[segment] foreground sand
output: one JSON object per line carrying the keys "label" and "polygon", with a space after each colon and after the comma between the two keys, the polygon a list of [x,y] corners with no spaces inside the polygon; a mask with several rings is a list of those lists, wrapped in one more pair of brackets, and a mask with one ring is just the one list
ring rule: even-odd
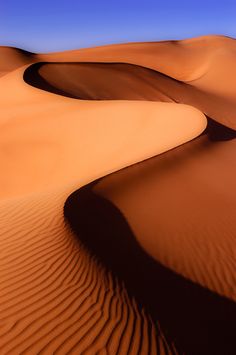
{"label": "foreground sand", "polygon": [[[235,98],[234,64],[236,49],[234,40],[221,37],[206,37],[180,42],[131,44],[44,55],[35,55],[12,49],[3,48],[0,104],[1,120],[0,142],[1,146],[1,270],[1,354],[66,354],[122,354],[209,353],[209,348],[233,354],[232,333],[235,318],[235,257],[234,253],[236,197],[233,192],[236,168],[234,156],[235,146],[234,118]],[[101,177],[151,157],[155,157],[111,175],[69,196],[75,190]],[[196,295],[204,314],[200,316],[190,310],[196,308]],[[201,322],[205,322],[206,332],[195,333]],[[116,62],[122,64],[77,64],[84,62]],[[195,140],[206,128],[207,118],[198,108],[208,115],[208,128],[205,134]],[[139,243],[132,246],[127,228],[132,230],[132,238]],[[170,294],[175,300],[174,291],[182,302],[169,302]],[[65,211],[67,222],[63,221],[63,207],[66,200]],[[188,295],[186,311],[178,312],[184,306]],[[192,283],[201,290],[192,292]],[[178,282],[168,272],[178,274]],[[216,332],[213,322],[221,325]],[[190,284],[182,285],[183,280],[189,280]],[[32,64],[38,62],[58,62],[41,64]],[[165,268],[161,273],[156,265]],[[187,290],[184,296],[181,292],[183,287]],[[150,266],[150,260],[155,260],[154,266]],[[109,205],[103,205],[104,197]],[[67,221],[75,231],[70,230]],[[140,276],[136,282],[135,273]]]}

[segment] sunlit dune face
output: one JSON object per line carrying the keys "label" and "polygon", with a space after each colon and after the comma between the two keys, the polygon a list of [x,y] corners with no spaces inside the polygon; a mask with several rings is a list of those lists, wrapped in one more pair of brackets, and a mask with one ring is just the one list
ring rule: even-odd
{"label": "sunlit dune face", "polygon": [[235,284],[236,176],[235,154],[236,123],[235,40],[218,36],[204,36],[195,39],[146,43],[132,43],[48,54],[35,54],[14,48],[0,47],[0,228],[1,232],[0,291],[1,326],[0,331],[0,354],[145,354],[231,354],[235,348],[236,290]]}
{"label": "sunlit dune face", "polygon": [[20,136],[21,139],[8,139],[7,142],[1,142],[0,148],[1,146],[0,158],[2,166],[2,172],[0,179],[2,197],[7,196],[22,195],[22,192],[33,191],[38,187],[47,188],[49,183],[52,185],[49,180],[48,176],[54,177],[56,171],[61,168],[60,157],[63,153],[61,149],[60,143],[54,143],[53,140],[39,140],[36,135],[28,138]]}
{"label": "sunlit dune face", "polygon": [[197,108],[209,117],[226,126],[232,129],[236,129],[234,113],[236,108],[235,99],[234,81],[229,82],[226,89],[223,83],[218,89],[215,82],[221,82],[220,77],[226,77],[230,74],[225,72],[224,60],[228,61],[229,66],[232,67],[232,53],[227,51],[221,55],[216,53],[210,64],[207,61],[207,67],[203,75],[196,80],[187,82],[178,80],[155,70],[134,64],[116,63],[42,63],[34,64],[25,71],[24,79],[28,84],[53,93],[73,98],[84,100],[146,100],[151,101],[174,102],[187,104]]}
{"label": "sunlit dune face", "polygon": [[[18,102],[15,107],[15,114],[20,115],[21,119],[14,122],[10,119],[13,111],[12,105],[5,113],[5,122],[0,133],[2,150],[1,155],[2,166],[1,183],[2,188],[1,193],[2,197],[18,195],[48,190],[75,181],[84,184],[92,180],[129,165],[166,151],[194,138],[206,128],[206,118],[201,112],[189,106],[165,103],[125,101],[109,102],[101,101],[92,103],[68,99],[58,103],[58,96],[46,92],[39,101],[38,96],[38,91],[32,87],[32,91],[21,91],[23,107]],[[17,100],[20,100],[16,90],[21,90],[21,86],[15,87]],[[32,103],[28,105],[29,97]],[[30,115],[33,110],[34,116]]]}

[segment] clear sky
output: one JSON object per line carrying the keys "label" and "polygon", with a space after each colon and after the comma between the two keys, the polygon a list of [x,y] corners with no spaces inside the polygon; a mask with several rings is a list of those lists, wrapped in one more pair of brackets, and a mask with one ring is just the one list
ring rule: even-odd
{"label": "clear sky", "polygon": [[236,0],[104,0],[0,0],[0,45],[6,45],[18,47],[28,50],[38,52],[56,51],[114,43],[140,41],[152,41],[168,39],[180,39],[209,34],[219,34],[236,37]]}

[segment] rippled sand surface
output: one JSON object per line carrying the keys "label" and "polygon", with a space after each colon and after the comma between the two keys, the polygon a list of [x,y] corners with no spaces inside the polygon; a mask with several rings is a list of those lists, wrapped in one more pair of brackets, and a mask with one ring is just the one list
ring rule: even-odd
{"label": "rippled sand surface", "polygon": [[235,140],[236,84],[234,79],[236,72],[236,43],[234,39],[217,36],[206,36],[189,40],[124,44],[50,54],[35,54],[12,48],[0,47],[0,144],[1,148],[0,205],[0,307],[1,311],[0,354],[234,354],[236,350],[234,336],[236,325],[236,287],[235,274],[236,202],[235,187],[236,175]]}

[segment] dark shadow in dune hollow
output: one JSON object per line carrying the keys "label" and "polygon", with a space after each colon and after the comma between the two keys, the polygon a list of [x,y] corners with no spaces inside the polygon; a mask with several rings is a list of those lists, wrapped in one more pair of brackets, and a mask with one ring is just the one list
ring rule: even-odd
{"label": "dark shadow in dune hollow", "polygon": [[[182,82],[156,71],[152,69],[129,63],[109,62],[39,62],[33,64],[26,69],[23,76],[24,81],[28,84],[39,89],[60,95],[75,99],[86,100],[146,100],[150,101],[179,102],[169,93],[165,93],[164,85],[170,81],[176,85],[178,89],[185,86]],[[120,83],[123,90],[120,90]],[[147,90],[143,90],[144,85]],[[117,86],[118,84],[119,90],[117,91]],[[42,71],[47,68],[46,72]]]}
{"label": "dark shadow in dune hollow", "polygon": [[112,202],[97,195],[93,190],[94,182],[78,190],[68,197],[64,207],[64,214],[71,227],[79,238],[86,246],[94,254],[111,270],[121,279],[124,280],[129,293],[135,297],[150,313],[155,322],[159,323],[169,343],[174,342],[179,354],[196,355],[204,354],[209,355],[219,354],[232,355],[236,353],[235,340],[236,318],[236,304],[232,301],[206,289],[182,277],[154,260],[139,246],[127,221],[118,208]]}
{"label": "dark shadow in dune hollow", "polygon": [[24,81],[28,84],[36,88],[59,95],[71,98],[78,99],[78,97],[74,95],[69,94],[61,89],[49,84],[49,82],[42,77],[39,73],[40,68],[45,64],[40,62],[41,63],[37,63],[33,64],[26,69],[23,76]]}
{"label": "dark shadow in dune hollow", "polygon": [[215,121],[209,117],[207,117],[208,124],[206,130],[202,133],[208,135],[208,139],[211,141],[224,141],[231,140],[235,138],[236,138],[236,131],[219,123]]}
{"label": "dark shadow in dune hollow", "polygon": [[[117,207],[110,201],[96,194],[93,190],[95,182],[75,192],[67,199],[64,209],[64,214],[70,225],[78,237],[102,262],[125,282],[129,293],[137,298],[149,311],[155,321],[159,322],[167,338],[174,343],[180,354],[192,355],[212,355],[216,354],[225,355],[236,354],[235,340],[236,328],[236,304],[228,299],[220,296],[180,276],[152,259],[138,244],[132,232],[128,222]],[[111,99],[131,99],[157,101],[177,101],[175,94],[184,95],[189,86],[150,69],[128,64],[102,63],[93,63],[89,65],[107,66],[126,69],[135,74],[138,80],[155,73],[151,80],[150,91],[143,92],[143,86],[136,92],[132,92],[132,85],[126,88],[126,93],[109,91],[103,96],[95,90],[90,91],[89,84],[85,92],[83,84],[73,82],[72,88],[67,82],[70,92],[52,84],[40,75],[40,70],[45,63],[38,63],[31,66],[25,71],[24,78],[25,82],[36,87],[57,94],[78,99]],[[236,131],[221,124],[207,116],[208,125],[204,133],[209,141],[222,141],[236,138]],[[168,92],[164,92],[165,85],[171,81],[172,88],[168,87]],[[193,95],[199,95],[198,91],[191,89]],[[78,63],[81,68],[89,63]],[[112,80],[112,85],[115,89],[115,80]],[[56,78],[60,84],[62,79]],[[116,79],[120,76],[119,70]],[[96,98],[92,97],[95,92]]]}
{"label": "dark shadow in dune hollow", "polygon": [[[75,99],[88,100],[142,100],[162,102],[171,102],[188,104],[197,107],[194,103],[196,97],[200,101],[205,100],[205,96],[209,97],[210,101],[214,100],[214,103],[219,105],[217,98],[204,93],[189,85],[149,68],[145,68],[137,65],[125,63],[91,63],[77,62],[49,63],[41,62],[29,66],[24,73],[24,81],[28,84],[42,90]],[[228,140],[236,137],[236,130],[227,127],[210,117],[205,113],[208,120],[208,126],[205,132],[209,133],[209,139],[213,141],[220,140]],[[199,109],[205,112],[206,103]],[[223,112],[220,116],[224,117]]]}

